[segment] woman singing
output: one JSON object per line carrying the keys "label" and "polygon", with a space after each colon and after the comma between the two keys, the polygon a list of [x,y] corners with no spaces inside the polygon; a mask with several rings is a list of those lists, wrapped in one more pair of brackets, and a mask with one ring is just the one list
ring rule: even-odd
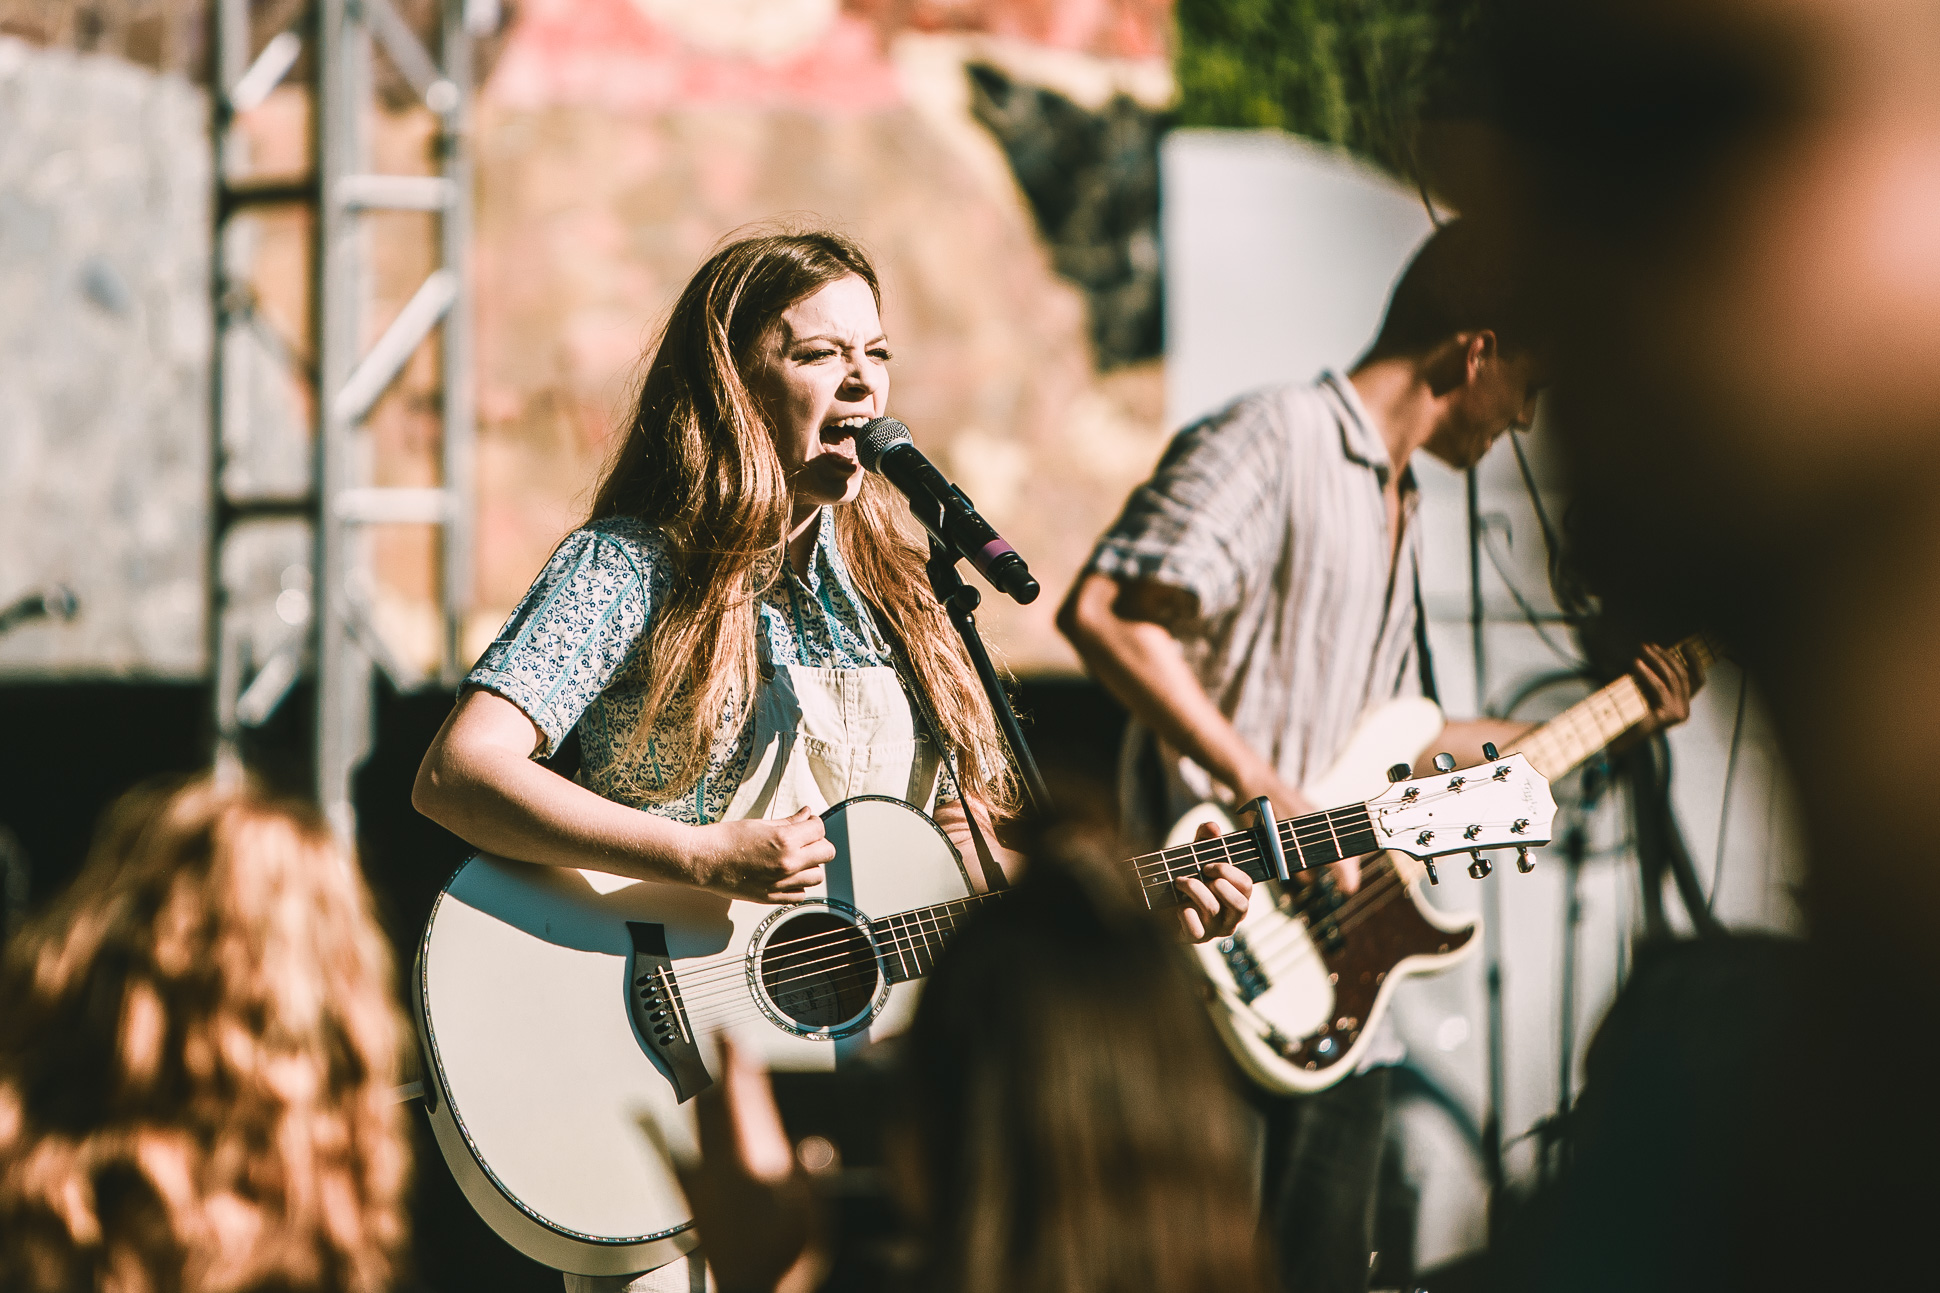
{"label": "woman singing", "polygon": [[[704,263],[680,295],[649,365],[632,419],[596,495],[590,520],[563,541],[478,667],[423,763],[413,797],[419,809],[480,848],[517,859],[700,887],[746,901],[783,902],[806,896],[836,853],[816,813],[854,795],[888,795],[932,811],[980,880],[996,862],[974,845],[969,806],[984,829],[1014,807],[1014,778],[994,717],[962,646],[926,584],[923,552],[897,525],[897,497],[858,463],[855,430],[887,409],[890,355],[879,316],[879,279],[862,249],[838,234],[745,237]],[[1246,881],[1236,869],[1182,883],[1182,917],[1193,936],[1231,930],[1245,910]],[[539,763],[576,727],[582,766],[570,782]]]}
{"label": "woman singing", "polygon": [[[878,276],[861,247],[836,234],[746,237],[721,249],[692,277],[671,313],[624,438],[598,490],[589,522],[566,538],[468,679],[462,697],[428,752],[413,793],[416,807],[477,846],[509,857],[701,887],[755,902],[792,900],[819,883],[832,852],[815,812],[852,795],[887,794],[930,809],[969,859],[968,798],[984,823],[1014,807],[1013,773],[986,698],[923,573],[924,554],[897,525],[894,492],[859,466],[853,431],[887,408],[890,355],[880,322]],[[1206,883],[1183,881],[1194,936],[1235,924],[1248,885],[1238,871],[1224,867]],[[572,782],[538,764],[577,725],[583,766]],[[895,667],[899,648],[951,757],[944,763]]]}

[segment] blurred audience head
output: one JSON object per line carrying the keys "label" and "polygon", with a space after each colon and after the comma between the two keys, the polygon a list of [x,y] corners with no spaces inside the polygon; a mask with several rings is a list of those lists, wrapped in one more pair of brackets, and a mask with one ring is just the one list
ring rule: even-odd
{"label": "blurred audience head", "polygon": [[909,1191],[935,1287],[965,1293],[1085,1293],[1090,1290],[1239,1290],[1264,1288],[1248,1155],[1234,1098],[1174,930],[1142,907],[1114,835],[1083,819],[1041,822],[1029,844],[1030,871],[1014,893],[980,913],[950,945],[928,982],[905,1051],[914,1184]]}
{"label": "blurred audience head", "polygon": [[331,1290],[374,1293],[391,1285],[405,1229],[401,1198],[408,1167],[400,1113],[391,1093],[404,1031],[392,1002],[392,961],[354,864],[314,813],[267,799],[252,786],[203,779],[132,793],[109,811],[83,871],[63,897],[8,945],[0,994],[0,1287],[35,1293],[95,1289],[129,1293]]}
{"label": "blurred audience head", "polygon": [[[1940,705],[1927,682],[1940,616],[1940,292],[1940,9],[1927,0],[1592,0],[1566,5],[1500,0],[1491,43],[1496,106],[1504,129],[1500,182],[1487,188],[1490,228],[1517,250],[1557,349],[1551,412],[1571,475],[1583,567],[1630,638],[1670,640],[1697,624],[1717,629],[1763,689],[1795,780],[1813,850],[1825,859],[1848,847],[1855,820],[1902,844],[1923,839],[1915,811],[1940,752]],[[1932,955],[1931,923],[1940,913],[1940,871],[1879,856],[1909,900],[1882,907],[1842,872],[1814,876],[1813,921],[1866,955]]]}
{"label": "blurred audience head", "polygon": [[1492,43],[1495,96],[1508,141],[1500,182],[1489,190],[1503,238],[1517,248],[1559,348],[1553,408],[1584,520],[1584,555],[1614,611],[1642,621],[1637,637],[1661,636],[1697,619],[1714,620],[1763,680],[1787,690],[1779,718],[1796,757],[1829,756],[1815,772],[1832,787],[1855,766],[1834,735],[1855,719],[1875,727],[1886,765],[1922,769],[1940,757],[1940,723],[1895,722],[1901,702],[1874,684],[1926,654],[1940,624],[1932,552],[1940,520],[1940,248],[1940,10],[1927,0],[1594,0],[1567,5],[1501,0]]}
{"label": "blurred audience head", "polygon": [[[1713,1254],[1732,1254],[1739,1198],[1777,1199],[1792,1219],[1809,1197],[1812,1217],[1752,1264],[1736,1260],[1721,1287],[1828,1287],[1891,1287],[1931,1279],[1924,1204],[1940,1139],[1940,1111],[1923,1095],[1940,1050],[1924,1020],[1940,1008],[1940,870],[1925,813],[1940,748],[1940,695],[1931,682],[1940,621],[1940,58],[1940,8],[1927,0],[1496,0],[1487,43],[1501,131],[1495,183],[1478,186],[1469,210],[1516,251],[1556,350],[1551,419],[1569,471],[1584,573],[1629,637],[1669,641],[1696,624],[1717,630],[1760,688],[1791,771],[1807,839],[1806,907],[1819,992],[1784,997],[1782,1046],[1759,1052],[1756,1037],[1677,1025],[1681,1013],[1711,1024],[1758,1005],[1744,983],[1718,979],[1721,1011],[1685,998],[1612,1036],[1601,1067],[1637,1064],[1633,1105],[1589,1106],[1588,1117],[1633,1130],[1668,1108],[1738,1105],[1728,1130],[1761,1150],[1734,1158],[1704,1119],[1641,1155],[1618,1133],[1587,1158],[1581,1198],[1641,1181],[1670,1198],[1694,1198]],[[1805,1039],[1880,1039],[1824,1089],[1774,1102],[1759,1084]],[[1590,1256],[1550,1288],[1631,1288]],[[1631,1208],[1624,1243],[1654,1218]]]}

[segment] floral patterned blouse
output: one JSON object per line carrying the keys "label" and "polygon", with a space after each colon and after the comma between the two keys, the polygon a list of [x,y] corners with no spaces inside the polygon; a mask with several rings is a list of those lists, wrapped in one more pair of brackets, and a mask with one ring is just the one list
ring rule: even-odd
{"label": "floral patterned blouse", "polygon": [[[658,529],[631,518],[605,518],[573,532],[561,543],[498,636],[466,678],[463,686],[487,689],[520,707],[544,735],[535,757],[545,757],[577,725],[583,759],[576,780],[605,797],[694,825],[717,821],[742,778],[752,748],[752,726],[731,711],[722,716],[705,773],[693,787],[670,794],[657,753],[676,737],[664,712],[640,762],[629,766],[622,757],[641,718],[646,686],[643,670],[629,667],[645,644],[668,578],[666,541]],[[816,546],[805,578],[788,569],[763,597],[757,611],[767,660],[773,663],[848,669],[894,664],[892,650],[877,629],[833,541],[833,509],[823,507]]]}

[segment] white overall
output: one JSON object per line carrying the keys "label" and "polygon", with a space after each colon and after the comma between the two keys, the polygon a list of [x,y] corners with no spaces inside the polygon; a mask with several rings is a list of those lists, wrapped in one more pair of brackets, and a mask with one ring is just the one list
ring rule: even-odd
{"label": "white overall", "polygon": [[[755,696],[753,746],[742,778],[721,819],[785,818],[805,806],[818,813],[844,800],[863,795],[891,796],[931,812],[938,788],[939,763],[933,741],[917,728],[913,703],[893,667],[881,666],[846,669],[767,665],[765,641],[762,645],[762,679]],[[698,1251],[643,1275],[606,1277],[565,1274],[565,1287],[572,1293],[698,1293],[707,1287],[704,1260]]]}

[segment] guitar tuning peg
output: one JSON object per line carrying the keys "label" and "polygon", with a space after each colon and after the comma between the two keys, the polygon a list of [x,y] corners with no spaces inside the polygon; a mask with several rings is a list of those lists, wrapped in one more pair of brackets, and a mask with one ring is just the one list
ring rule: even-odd
{"label": "guitar tuning peg", "polygon": [[1435,861],[1431,859],[1423,859],[1423,863],[1430,885],[1439,885],[1439,879]]}
{"label": "guitar tuning peg", "polygon": [[1492,870],[1492,864],[1477,851],[1471,851],[1472,861],[1469,865],[1468,872],[1472,879],[1480,880],[1486,878]]}
{"label": "guitar tuning peg", "polygon": [[1412,771],[1411,765],[1404,763],[1396,763],[1387,770],[1387,778],[1390,783],[1396,783],[1407,779]]}
{"label": "guitar tuning peg", "polygon": [[1449,752],[1441,752],[1434,755],[1433,765],[1439,772],[1450,772],[1457,766],[1454,758]]}
{"label": "guitar tuning peg", "polygon": [[1497,747],[1491,742],[1486,742],[1481,746],[1485,761],[1494,762],[1500,757]]}
{"label": "guitar tuning peg", "polygon": [[1527,874],[1532,872],[1535,864],[1529,859],[1527,846],[1518,846],[1516,862],[1519,873]]}

